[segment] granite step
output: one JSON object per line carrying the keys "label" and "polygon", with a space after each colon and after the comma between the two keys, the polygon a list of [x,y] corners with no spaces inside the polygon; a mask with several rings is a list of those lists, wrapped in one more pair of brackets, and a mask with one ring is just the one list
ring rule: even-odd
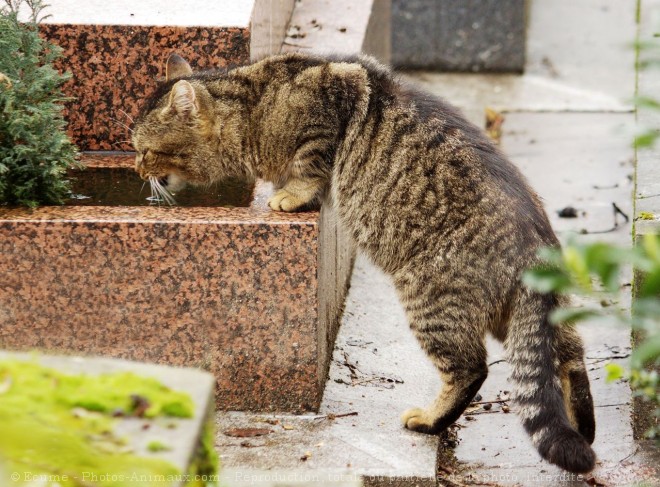
{"label": "granite step", "polygon": [[[217,407],[224,409],[247,410],[314,411],[319,407],[353,261],[353,250],[328,206],[321,211],[289,214],[271,211],[265,203],[273,187],[259,182],[249,207],[81,206],[42,207],[37,209],[0,208],[0,265],[6,276],[0,291],[0,348],[17,350],[39,350],[98,355],[166,364],[204,368],[217,378]],[[131,168],[133,164],[133,154],[86,154],[82,161],[89,167]]]}

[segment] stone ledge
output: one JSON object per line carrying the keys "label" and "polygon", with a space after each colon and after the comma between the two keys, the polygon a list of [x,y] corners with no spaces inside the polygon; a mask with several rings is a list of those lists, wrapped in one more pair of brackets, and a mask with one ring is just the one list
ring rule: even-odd
{"label": "stone ledge", "polygon": [[[264,207],[268,187],[262,187],[251,208],[43,207],[36,210],[0,208],[0,264],[8,276],[0,290],[0,347],[16,350],[39,349],[106,356],[206,368],[217,377],[217,406],[224,409],[297,411],[316,410],[319,406],[352,265],[353,252],[334,225],[330,207],[318,212],[287,214],[273,212]],[[132,166],[133,156],[95,157],[94,165]]]}

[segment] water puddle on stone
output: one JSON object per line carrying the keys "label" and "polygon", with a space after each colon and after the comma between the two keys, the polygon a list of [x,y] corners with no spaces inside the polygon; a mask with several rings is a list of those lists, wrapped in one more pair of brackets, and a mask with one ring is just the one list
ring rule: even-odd
{"label": "water puddle on stone", "polygon": [[[88,168],[84,170],[71,170],[69,174],[72,196],[65,204],[77,206],[155,206],[170,207],[168,203],[160,199],[152,197],[149,183],[145,183],[132,168]],[[188,186],[174,193],[175,206],[194,207],[249,207],[252,198],[253,184],[235,180],[226,180],[207,187],[200,187]]]}

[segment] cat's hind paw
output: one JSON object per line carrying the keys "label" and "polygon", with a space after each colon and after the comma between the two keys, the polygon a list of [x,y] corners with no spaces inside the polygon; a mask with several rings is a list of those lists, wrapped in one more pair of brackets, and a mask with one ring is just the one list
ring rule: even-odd
{"label": "cat's hind paw", "polygon": [[276,211],[293,212],[305,205],[306,203],[295,196],[285,189],[280,189],[267,201],[270,208]]}
{"label": "cat's hind paw", "polygon": [[437,423],[436,418],[429,414],[427,410],[420,408],[413,408],[405,411],[401,417],[404,427],[410,430],[422,433],[433,434],[438,432],[436,427]]}

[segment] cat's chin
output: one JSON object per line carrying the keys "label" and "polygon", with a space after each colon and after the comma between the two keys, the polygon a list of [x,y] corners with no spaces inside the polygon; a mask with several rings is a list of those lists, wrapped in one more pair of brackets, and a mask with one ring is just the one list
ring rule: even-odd
{"label": "cat's chin", "polygon": [[186,181],[182,178],[175,174],[169,174],[167,177],[167,183],[166,188],[169,192],[173,193],[182,190],[186,185]]}

